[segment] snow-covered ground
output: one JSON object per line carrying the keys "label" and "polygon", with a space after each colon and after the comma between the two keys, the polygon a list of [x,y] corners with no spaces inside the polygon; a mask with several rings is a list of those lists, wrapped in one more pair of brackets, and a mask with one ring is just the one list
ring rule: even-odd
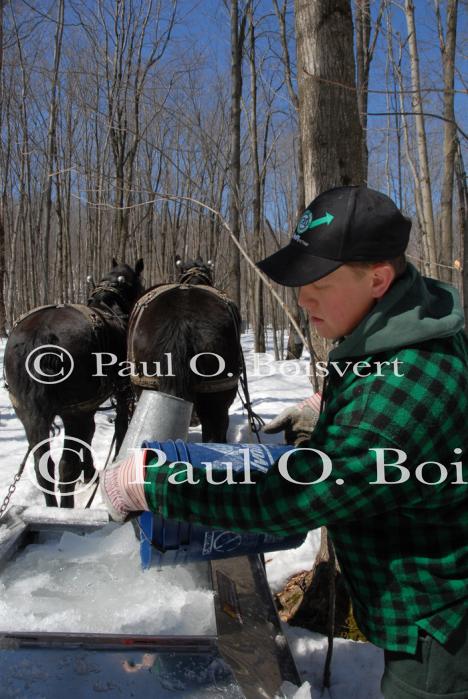
{"label": "snow-covered ground", "polygon": [[[284,686],[282,697],[304,699],[322,697],[333,699],[381,699],[380,680],[383,669],[383,652],[371,644],[335,639],[330,690],[321,691],[321,681],[327,645],[324,636],[284,624],[283,628],[288,640],[303,682],[302,687]],[[272,352],[267,355],[254,355],[252,333],[247,333],[242,337],[249,378],[250,394],[254,410],[267,421],[273,418],[284,408],[311,395],[311,387],[307,375],[307,361],[274,362]],[[3,383],[0,388],[0,504],[26,451],[27,444],[22,425],[15,415]],[[9,612],[5,605],[5,598],[15,594],[26,604],[29,596],[37,607],[41,589],[50,589],[50,580],[54,577],[48,567],[54,565],[53,556],[59,554],[59,549],[51,544],[48,548],[49,559],[31,552],[31,578],[25,575],[16,590],[13,581],[6,579],[0,580],[0,628],[4,628],[2,621]],[[199,614],[209,593],[199,590],[188,572],[181,584],[178,576],[176,601],[171,605],[167,616],[171,621],[169,632],[189,633],[188,628],[197,628],[208,621]],[[270,585],[274,592],[278,591],[291,574],[312,567],[319,542],[318,530],[310,532],[302,547],[295,550],[267,554],[267,572]],[[103,467],[112,438],[113,426],[108,419],[110,413],[99,412],[96,416],[96,430],[92,446],[97,456],[98,468]],[[229,442],[253,442],[240,400],[236,399],[231,409]],[[43,505],[43,495],[35,485],[34,478],[25,473],[12,499],[14,505]],[[55,615],[53,619],[45,612],[42,626],[43,630],[56,628],[62,618],[73,625],[73,617],[67,610],[67,600],[57,592]],[[200,428],[191,428],[189,441],[201,441]],[[113,536],[120,545],[131,545],[122,531],[121,537],[117,531]],[[282,435],[264,435],[263,442],[278,443]],[[119,591],[129,587],[132,576],[129,567],[127,581],[119,581]],[[3,369],[4,343],[0,343],[0,373]],[[85,492],[77,500],[77,507],[88,498]],[[92,507],[103,508],[98,494]],[[73,590],[69,589],[69,603],[74,605]],[[59,453],[62,436],[58,436],[55,441]],[[109,618],[109,609],[103,609],[102,619]],[[76,542],[70,539],[68,543],[71,551]],[[146,609],[146,602],[140,606],[140,612]],[[164,611],[162,606],[158,611],[159,619]],[[72,581],[71,570],[66,573]],[[80,555],[79,547],[75,555]]]}

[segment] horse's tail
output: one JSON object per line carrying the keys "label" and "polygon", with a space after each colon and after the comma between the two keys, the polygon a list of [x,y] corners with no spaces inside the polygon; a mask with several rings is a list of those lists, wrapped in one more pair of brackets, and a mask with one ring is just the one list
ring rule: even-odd
{"label": "horse's tail", "polygon": [[193,400],[193,391],[192,384],[194,375],[191,369],[191,360],[195,353],[193,341],[194,328],[192,323],[185,319],[168,318],[160,323],[158,331],[159,388],[162,392],[188,400]]}

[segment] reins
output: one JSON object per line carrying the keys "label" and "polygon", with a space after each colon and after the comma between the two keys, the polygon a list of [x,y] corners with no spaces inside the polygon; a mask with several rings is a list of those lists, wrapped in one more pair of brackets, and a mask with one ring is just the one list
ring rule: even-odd
{"label": "reins", "polygon": [[233,302],[229,300],[228,306],[236,331],[237,342],[239,349],[241,365],[241,371],[239,376],[239,380],[244,396],[244,401],[239,389],[238,394],[243,408],[247,411],[249,424],[251,431],[255,436],[258,442],[261,443],[260,433],[261,429],[265,422],[258,414],[253,411],[249,391],[247,373],[244,354],[241,342],[239,329],[240,319],[237,308]]}

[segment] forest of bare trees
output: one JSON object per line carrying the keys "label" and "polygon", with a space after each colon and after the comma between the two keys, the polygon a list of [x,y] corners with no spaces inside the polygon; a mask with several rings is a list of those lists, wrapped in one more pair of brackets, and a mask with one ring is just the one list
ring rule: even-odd
{"label": "forest of bare trees", "polygon": [[[227,289],[240,304],[244,318],[256,329],[256,348],[263,351],[265,327],[287,328],[289,320],[233,243],[224,223],[254,261],[287,242],[301,208],[321,189],[338,184],[364,182],[391,195],[414,222],[410,259],[421,271],[465,288],[465,314],[468,319],[467,186],[463,159],[466,146],[466,81],[463,74],[468,6],[460,0],[400,0],[319,0],[226,0],[222,2],[181,0],[1,0],[1,30],[0,333],[4,335],[18,315],[36,304],[85,300],[88,274],[97,278],[108,269],[113,256],[131,263],[143,256],[147,285],[174,279],[174,255],[213,259],[217,285]],[[292,290],[278,290],[301,325]],[[283,333],[277,333],[275,350],[282,354]]]}

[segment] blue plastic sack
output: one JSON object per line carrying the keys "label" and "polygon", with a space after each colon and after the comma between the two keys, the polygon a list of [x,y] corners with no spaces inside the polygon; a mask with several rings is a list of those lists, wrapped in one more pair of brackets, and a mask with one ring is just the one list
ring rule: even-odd
{"label": "blue plastic sack", "polygon": [[[283,537],[277,537],[269,534],[243,533],[208,528],[203,526],[167,519],[146,511],[139,517],[140,533],[140,555],[142,567],[173,565],[195,561],[208,560],[295,548],[301,545],[305,539],[305,534]],[[258,444],[236,444],[188,443],[181,440],[160,442],[144,442],[142,447],[163,451],[167,458],[167,464],[179,461],[189,462],[193,469],[194,477],[197,478],[197,470],[205,472],[207,462],[211,464],[213,472],[227,471],[227,463],[232,464],[233,473],[245,473],[246,459],[253,475],[255,471],[265,472],[285,453],[294,448],[290,446],[274,446]]]}

